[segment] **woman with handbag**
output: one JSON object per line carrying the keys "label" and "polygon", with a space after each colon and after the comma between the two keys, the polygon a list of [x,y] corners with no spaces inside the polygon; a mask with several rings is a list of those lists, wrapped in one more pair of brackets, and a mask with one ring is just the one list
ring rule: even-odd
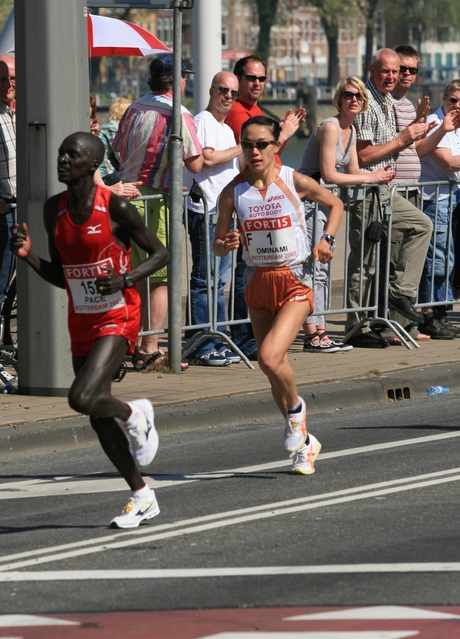
{"label": "woman with handbag", "polygon": [[[325,119],[315,130],[309,138],[302,160],[300,172],[326,184],[333,184],[343,187],[366,184],[386,184],[395,177],[395,173],[388,168],[375,170],[371,172],[360,170],[356,147],[356,134],[353,124],[354,116],[367,109],[368,97],[364,84],[359,78],[351,76],[339,82],[332,102],[339,112],[335,116]],[[303,326],[305,335],[304,352],[328,353],[343,352],[353,349],[351,345],[330,338],[326,332],[326,322],[324,312],[327,308],[328,294],[329,265],[316,262],[315,267],[316,271],[314,296],[315,302],[315,315],[308,317]],[[305,203],[305,213],[308,236],[312,246],[323,235],[327,217],[325,213],[320,207],[315,214],[315,203],[307,199]],[[330,237],[328,241],[334,246],[334,238]]]}

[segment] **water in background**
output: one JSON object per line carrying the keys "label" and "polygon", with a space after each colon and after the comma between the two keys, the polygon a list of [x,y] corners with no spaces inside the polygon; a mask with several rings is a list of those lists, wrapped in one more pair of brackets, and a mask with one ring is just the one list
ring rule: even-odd
{"label": "water in background", "polygon": [[300,168],[301,163],[303,155],[308,139],[309,138],[304,137],[300,138],[300,137],[293,136],[289,141],[281,155],[282,162],[287,166],[291,167],[297,170]]}

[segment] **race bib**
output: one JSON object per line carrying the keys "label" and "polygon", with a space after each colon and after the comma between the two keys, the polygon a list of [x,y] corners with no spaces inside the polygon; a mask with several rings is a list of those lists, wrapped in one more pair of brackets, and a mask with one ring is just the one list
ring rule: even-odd
{"label": "race bib", "polygon": [[257,218],[244,220],[243,224],[243,228],[250,257],[253,262],[281,262],[293,259],[297,253],[295,230],[292,224],[292,218],[288,215],[271,218]]}
{"label": "race bib", "polygon": [[102,295],[97,291],[96,284],[96,278],[101,275],[105,275],[104,265],[113,267],[112,259],[108,258],[95,263],[80,265],[64,265],[64,273],[70,291],[75,314],[80,314],[103,313],[125,306],[126,302],[121,290],[109,295]]}

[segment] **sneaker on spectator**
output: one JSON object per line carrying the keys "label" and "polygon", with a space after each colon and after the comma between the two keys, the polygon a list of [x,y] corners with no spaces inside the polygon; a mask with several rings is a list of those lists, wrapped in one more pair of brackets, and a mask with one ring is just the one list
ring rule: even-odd
{"label": "sneaker on spectator", "polygon": [[429,336],[433,339],[446,340],[452,340],[455,336],[454,332],[447,328],[432,312],[424,314],[424,322],[419,324],[419,331]]}
{"label": "sneaker on spectator", "polygon": [[132,417],[125,425],[131,441],[133,455],[138,465],[142,467],[148,466],[154,458],[158,449],[159,441],[159,437],[154,424],[154,410],[151,402],[147,399],[141,399],[128,402],[132,409],[134,414],[139,413],[139,418],[132,424]]}
{"label": "sneaker on spectator", "polygon": [[321,445],[315,437],[309,433],[309,444],[304,444],[299,451],[291,454],[291,458],[293,459],[292,474],[298,474],[309,475],[315,473],[314,463],[321,450]]}
{"label": "sneaker on spectator", "polygon": [[222,354],[214,349],[212,350],[200,355],[194,354],[189,360],[190,363],[194,365],[209,366],[227,366],[231,363],[229,359]]}
{"label": "sneaker on spectator", "polygon": [[138,527],[142,521],[150,519],[156,516],[161,512],[153,490],[151,490],[151,495],[147,498],[142,499],[132,495],[124,509],[121,515],[114,518],[111,522],[110,526],[113,528],[129,529]]}
{"label": "sneaker on spectator", "polygon": [[284,434],[284,445],[285,451],[292,453],[296,452],[302,447],[305,442],[307,434],[306,425],[306,406],[304,401],[301,397],[300,399],[302,406],[300,413],[287,413],[286,422],[286,426]]}
{"label": "sneaker on spectator", "polygon": [[225,345],[221,345],[223,346],[219,347],[217,352],[222,356],[229,360],[231,364],[237,363],[241,362],[241,358],[240,356]]}

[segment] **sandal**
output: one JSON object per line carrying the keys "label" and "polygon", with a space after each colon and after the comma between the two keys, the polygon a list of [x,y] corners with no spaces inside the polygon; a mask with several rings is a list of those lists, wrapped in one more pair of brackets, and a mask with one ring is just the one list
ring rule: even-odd
{"label": "sandal", "polygon": [[150,365],[154,363],[159,362],[163,360],[167,357],[165,353],[158,351],[149,354],[145,354],[140,352],[136,345],[132,358],[132,362],[133,366],[136,371],[141,371],[146,369]]}
{"label": "sandal", "polygon": [[[167,364],[168,360],[167,354],[159,350],[149,354],[145,354],[140,352],[136,345],[132,358],[132,362],[133,366],[136,371],[141,371],[145,370],[150,369],[153,364]],[[182,372],[188,369],[189,365],[187,362],[181,362],[181,372]]]}
{"label": "sandal", "polygon": [[[305,337],[304,341],[303,352],[330,353],[336,352],[340,350],[339,346],[336,346],[325,333],[319,334],[317,332]],[[312,343],[315,339],[319,340],[317,344]]]}

